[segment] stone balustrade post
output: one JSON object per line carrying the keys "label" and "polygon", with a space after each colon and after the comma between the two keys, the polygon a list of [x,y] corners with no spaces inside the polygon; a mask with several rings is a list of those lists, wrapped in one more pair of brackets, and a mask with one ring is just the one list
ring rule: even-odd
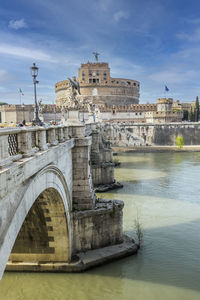
{"label": "stone balustrade post", "polygon": [[69,136],[72,138],[80,138],[84,137],[85,133],[85,126],[81,124],[82,125],[77,125],[69,126]]}
{"label": "stone balustrade post", "polygon": [[64,142],[65,139],[64,138],[63,127],[59,127],[58,130],[58,140],[60,143]]}
{"label": "stone balustrade post", "polygon": [[69,139],[69,128],[65,126],[64,128],[63,126],[63,133],[64,139],[65,141]]}
{"label": "stone balustrade post", "polygon": [[98,123],[91,123],[91,128],[92,130],[96,130],[97,124]]}
{"label": "stone balustrade post", "polygon": [[38,132],[38,145],[40,150],[47,150],[48,148],[46,136],[47,132],[47,129],[45,128],[40,128]]}
{"label": "stone balustrade post", "polygon": [[51,127],[53,128],[49,128],[48,131],[48,143],[53,146],[57,145],[58,143],[58,141],[56,139],[56,131],[55,127]]}
{"label": "stone balustrade post", "polygon": [[30,156],[33,155],[36,149],[32,149],[34,148],[32,147],[37,145],[33,145],[32,136],[32,131],[29,130],[25,128],[23,128],[18,135],[18,147],[19,153],[20,153],[26,156]]}
{"label": "stone balustrade post", "polygon": [[8,134],[6,135],[0,135],[0,168],[3,165],[9,160],[10,156],[8,150],[9,146],[8,141]]}

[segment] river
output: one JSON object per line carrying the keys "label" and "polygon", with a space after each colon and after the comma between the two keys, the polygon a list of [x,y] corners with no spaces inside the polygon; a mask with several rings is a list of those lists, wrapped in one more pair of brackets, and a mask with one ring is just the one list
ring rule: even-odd
{"label": "river", "polygon": [[127,300],[131,299],[144,300],[174,300],[193,300],[200,299],[200,165],[200,153],[126,153],[118,156],[121,166],[115,170],[115,178],[124,184],[124,188],[103,194],[102,198],[119,199],[125,201],[124,216],[124,231],[129,235],[135,238],[134,219],[138,216],[143,228],[143,245],[141,251],[135,256],[131,256],[109,264],[96,268],[81,274],[56,274],[22,273],[5,273],[0,284],[0,300],[25,300],[29,299],[56,300],[101,300]]}

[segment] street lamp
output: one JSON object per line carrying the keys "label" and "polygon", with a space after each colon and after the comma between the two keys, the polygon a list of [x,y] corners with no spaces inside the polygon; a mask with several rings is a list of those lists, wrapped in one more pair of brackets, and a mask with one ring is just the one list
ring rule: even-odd
{"label": "street lamp", "polygon": [[37,84],[40,82],[36,80],[36,76],[37,78],[39,68],[37,67],[35,63],[34,62],[32,67],[30,67],[32,78],[33,76],[34,92],[35,103],[34,116],[34,120],[32,121],[33,125],[42,125],[42,123],[40,119],[39,120],[38,107],[36,92],[36,84]]}
{"label": "street lamp", "polygon": [[82,122],[85,123],[84,113],[85,105],[85,101],[83,99],[82,107],[83,109],[82,114],[83,112],[83,117]]}
{"label": "street lamp", "polygon": [[23,110],[23,119],[22,124],[25,126],[26,125],[25,116],[24,108],[25,106],[23,102],[21,106]]}

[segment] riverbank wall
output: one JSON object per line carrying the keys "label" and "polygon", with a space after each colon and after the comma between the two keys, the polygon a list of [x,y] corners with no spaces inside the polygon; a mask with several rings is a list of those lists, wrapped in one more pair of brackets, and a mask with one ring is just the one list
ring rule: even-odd
{"label": "riverbank wall", "polygon": [[176,141],[178,136],[183,137],[185,146],[191,146],[200,145],[200,123],[191,123],[189,122],[185,123],[176,123],[154,124],[150,124],[122,123],[114,124],[105,126],[106,136],[111,143],[113,147],[134,147],[155,146],[176,146]]}

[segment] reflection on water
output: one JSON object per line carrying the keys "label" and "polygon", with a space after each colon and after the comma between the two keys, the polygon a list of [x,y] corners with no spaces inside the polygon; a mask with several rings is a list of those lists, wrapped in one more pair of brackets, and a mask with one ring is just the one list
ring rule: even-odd
{"label": "reflection on water", "polygon": [[116,169],[116,179],[123,182],[125,188],[107,193],[100,196],[115,199],[121,199],[125,201],[124,216],[124,231],[134,238],[134,219],[138,211],[144,230],[144,245],[142,251],[136,256],[129,257],[89,271],[83,274],[56,274],[6,273],[0,283],[0,299],[12,300],[39,299],[73,299],[89,300],[102,299],[128,300],[133,299],[143,300],[164,299],[192,300],[200,299],[200,260],[199,256],[200,250],[199,234],[200,230],[200,187],[199,183],[200,169],[200,153],[158,153],[132,154],[128,153],[118,157],[122,163],[120,168]]}

